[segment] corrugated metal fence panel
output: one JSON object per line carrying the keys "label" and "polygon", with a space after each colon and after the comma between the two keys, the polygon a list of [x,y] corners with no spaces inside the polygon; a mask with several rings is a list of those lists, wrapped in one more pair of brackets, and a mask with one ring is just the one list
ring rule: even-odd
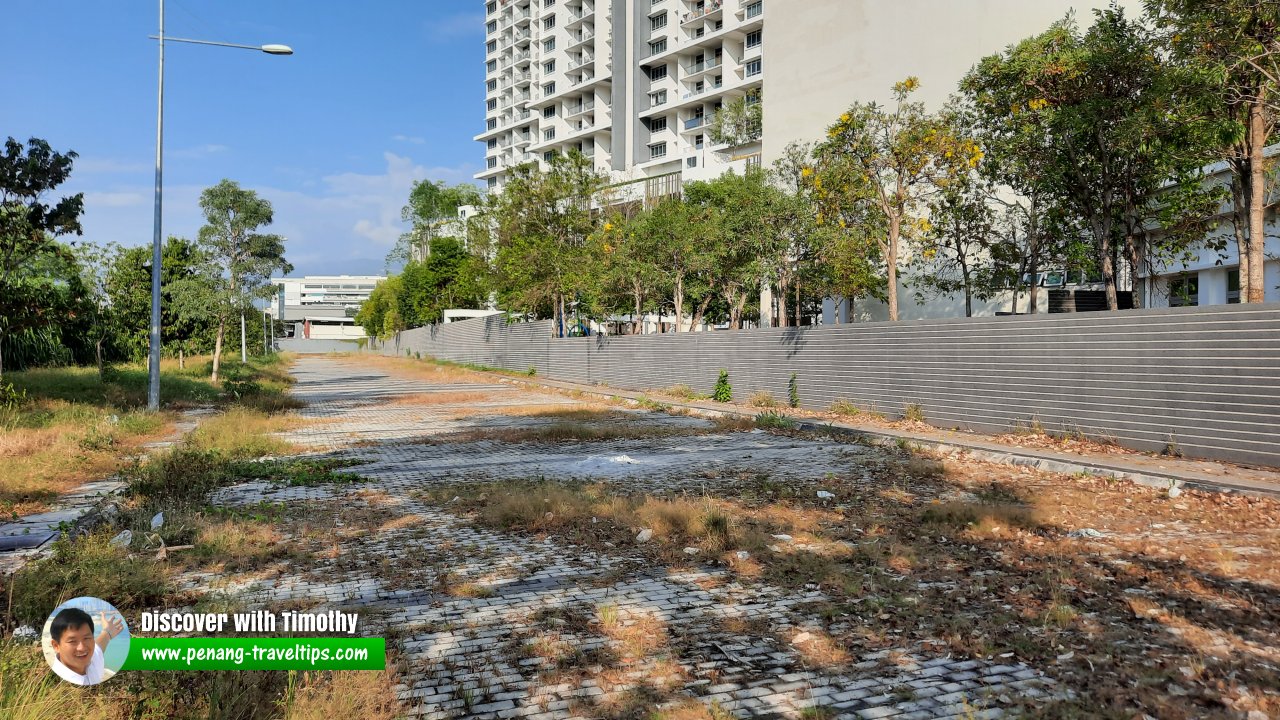
{"label": "corrugated metal fence panel", "polygon": [[741,400],[767,390],[781,405],[787,402],[789,377],[795,372],[802,406],[824,410],[839,398],[894,417],[916,403],[932,425],[999,433],[1035,421],[1051,432],[1080,432],[1144,450],[1159,450],[1171,442],[1190,455],[1280,466],[1280,306],[1271,304],[1023,317],[983,318],[772,329],[732,332],[554,339],[551,322],[508,324],[500,316],[402,332],[397,353],[405,349],[446,359],[525,371],[534,366],[540,376],[644,391],[685,383],[701,393],[710,393],[720,369],[728,370],[735,397]]}

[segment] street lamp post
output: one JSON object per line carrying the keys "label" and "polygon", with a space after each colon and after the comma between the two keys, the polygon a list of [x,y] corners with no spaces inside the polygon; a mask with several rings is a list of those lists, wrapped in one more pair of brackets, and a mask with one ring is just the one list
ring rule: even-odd
{"label": "street lamp post", "polygon": [[159,0],[159,34],[149,38],[158,40],[159,50],[159,64],[155,180],[155,190],[151,278],[152,282],[149,370],[148,409],[154,411],[159,409],[160,387],[161,326],[162,226],[164,81],[164,54],[166,41],[254,50],[274,55],[292,55],[292,49],[286,45],[272,44],[258,46],[169,37],[164,36],[164,0]]}

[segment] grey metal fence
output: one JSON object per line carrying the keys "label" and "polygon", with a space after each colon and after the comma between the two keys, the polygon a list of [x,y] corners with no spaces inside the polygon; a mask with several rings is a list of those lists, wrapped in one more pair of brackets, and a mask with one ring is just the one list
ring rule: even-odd
{"label": "grey metal fence", "polygon": [[839,398],[893,417],[918,404],[929,424],[993,433],[1037,423],[1051,433],[1079,433],[1143,450],[1161,450],[1172,444],[1187,455],[1280,467],[1280,305],[1270,304],[1097,313],[857,324],[728,332],[554,339],[550,321],[510,324],[501,316],[407,330],[381,349],[388,354],[411,353],[520,371],[535,368],[538,376],[638,390],[663,388],[682,383],[709,394],[720,369],[727,370],[737,399],[764,390],[785,404],[790,376],[795,373],[802,407],[824,410]]}

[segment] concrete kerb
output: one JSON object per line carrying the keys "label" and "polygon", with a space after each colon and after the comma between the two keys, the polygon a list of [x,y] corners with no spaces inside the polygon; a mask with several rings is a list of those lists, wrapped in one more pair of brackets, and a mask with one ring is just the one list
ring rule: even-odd
{"label": "concrete kerb", "polygon": [[[1065,460],[1026,450],[994,450],[975,444],[937,441],[909,434],[847,426],[833,422],[822,423],[793,417],[799,429],[843,434],[876,446],[897,446],[905,442],[918,449],[944,454],[963,453],[974,459],[1001,464],[1028,467],[1042,471],[1066,474],[1084,474],[1130,481],[1145,486],[1162,489],[1173,487],[1280,499],[1280,484],[1270,486],[1237,484],[1171,471],[1156,472],[1138,471],[1088,459]],[[569,390],[604,399],[621,398],[637,404],[643,393],[613,388],[605,390],[569,382],[518,378],[503,373],[491,373],[505,382],[533,387]],[[702,417],[729,417],[753,419],[753,414],[735,409],[713,409],[663,398],[662,404]]]}

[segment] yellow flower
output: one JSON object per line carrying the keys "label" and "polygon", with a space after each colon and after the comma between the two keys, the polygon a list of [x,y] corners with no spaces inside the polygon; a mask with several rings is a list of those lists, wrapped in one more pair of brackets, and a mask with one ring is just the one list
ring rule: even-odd
{"label": "yellow flower", "polygon": [[840,118],[841,123],[848,123],[851,119],[851,115],[846,112]]}
{"label": "yellow flower", "polygon": [[604,230],[607,231],[611,231],[615,228],[614,227],[611,223],[606,222],[604,226]]}
{"label": "yellow flower", "polygon": [[809,177],[813,176],[814,172],[813,168],[809,167],[804,167],[801,172],[802,177]]}

